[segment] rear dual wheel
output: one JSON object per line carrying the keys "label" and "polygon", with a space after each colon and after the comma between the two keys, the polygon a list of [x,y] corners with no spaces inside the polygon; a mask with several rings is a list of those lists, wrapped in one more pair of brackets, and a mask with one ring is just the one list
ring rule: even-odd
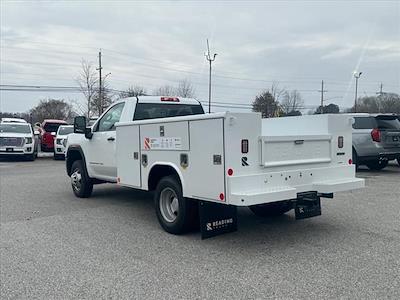
{"label": "rear dual wheel", "polygon": [[160,180],[155,191],[154,200],[157,218],[160,224],[163,228],[166,231],[173,234],[181,234],[195,228],[198,223],[198,209],[197,202],[193,200],[185,198],[183,196],[181,185],[175,176],[167,176]]}

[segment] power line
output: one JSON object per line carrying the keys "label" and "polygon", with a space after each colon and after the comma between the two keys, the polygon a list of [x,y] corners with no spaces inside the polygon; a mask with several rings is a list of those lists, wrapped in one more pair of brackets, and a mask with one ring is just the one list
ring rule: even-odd
{"label": "power line", "polygon": [[[271,80],[252,78],[247,78],[231,76],[227,76],[215,74],[215,77],[237,80],[259,82],[274,83],[272,82],[288,83],[315,82],[317,79],[317,77],[291,77],[293,78],[297,78],[300,80],[283,80],[279,81],[275,80]],[[22,41],[26,43],[40,44],[40,46],[46,45],[57,46],[82,49],[97,49],[93,46],[86,46],[69,44],[53,43],[46,42],[40,41],[34,41],[21,38],[10,38],[2,38],[1,40],[5,41],[9,40],[14,41]],[[107,48],[103,48],[103,49],[129,58],[130,61],[135,61],[135,64],[139,64],[150,67],[156,68],[160,68],[176,72],[182,72],[197,75],[205,75],[202,73],[196,72],[177,69],[169,68],[162,67],[149,64],[137,62],[137,60],[132,60],[132,54],[122,52]],[[330,84],[335,85],[347,85],[349,82],[345,81],[330,80]],[[161,63],[165,64],[167,62],[153,59],[140,59],[146,61],[152,61]],[[8,47],[1,46],[1,48],[5,48],[10,47],[24,49],[29,50],[33,50],[33,49],[11,46],[6,46]],[[43,51],[54,52],[54,51],[41,48],[42,49],[34,49],[34,51]],[[72,52],[57,50],[58,53],[62,52],[72,54],[77,54],[77,52]],[[368,82],[364,81],[363,84],[376,84],[376,82]],[[386,85],[399,87],[399,84],[386,84]],[[179,65],[182,66],[192,68],[192,66],[186,65]],[[168,62],[168,66],[172,64]],[[307,80],[303,79],[307,78]]]}

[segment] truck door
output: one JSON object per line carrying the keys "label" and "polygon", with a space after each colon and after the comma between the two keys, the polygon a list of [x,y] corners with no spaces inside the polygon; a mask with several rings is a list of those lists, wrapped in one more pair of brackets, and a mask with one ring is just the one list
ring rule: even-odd
{"label": "truck door", "polygon": [[109,108],[107,112],[102,116],[95,126],[92,139],[88,140],[88,144],[89,152],[88,150],[89,157],[87,157],[88,165],[91,169],[96,177],[115,181],[117,176],[116,155],[116,132],[115,123],[119,122],[124,106],[125,102],[121,102]]}

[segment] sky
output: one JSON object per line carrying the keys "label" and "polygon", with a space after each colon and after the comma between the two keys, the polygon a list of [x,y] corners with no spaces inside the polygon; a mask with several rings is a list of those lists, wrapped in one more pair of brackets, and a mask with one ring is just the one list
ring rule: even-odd
{"label": "sky", "polygon": [[66,100],[77,106],[83,103],[83,97],[78,91],[5,91],[6,85],[75,87],[82,59],[97,64],[99,48],[102,52],[103,74],[111,73],[107,78],[111,89],[123,90],[132,85],[144,86],[148,94],[159,87],[165,85],[176,85],[183,79],[189,80],[194,86],[197,98],[201,101],[208,102],[208,63],[204,55],[207,37],[210,41],[211,53],[218,53],[213,64],[212,95],[213,111],[249,111],[255,96],[275,84],[280,88],[299,91],[304,101],[304,110],[314,109],[320,102],[321,80],[324,80],[324,94],[325,104],[334,103],[342,108],[351,107],[354,101],[355,80],[353,76],[354,71],[362,72],[359,82],[359,96],[376,95],[382,82],[384,92],[400,93],[400,1],[196,1],[17,1],[1,0],[0,5],[1,28],[0,47],[0,111],[19,112],[28,111],[42,99],[53,98]]}

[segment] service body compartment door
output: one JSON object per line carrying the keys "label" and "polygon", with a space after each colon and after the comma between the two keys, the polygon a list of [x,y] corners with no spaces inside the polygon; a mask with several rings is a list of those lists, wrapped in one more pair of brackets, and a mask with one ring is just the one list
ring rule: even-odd
{"label": "service body compartment door", "polygon": [[260,165],[266,167],[270,167],[311,164],[326,163],[331,163],[331,135],[310,135],[308,136],[264,136],[260,138],[261,152]]}
{"label": "service body compartment door", "polygon": [[176,122],[167,122],[163,123],[147,124],[141,125],[141,151],[189,151],[189,142],[188,121],[178,121]]}
{"label": "service body compartment door", "polygon": [[225,166],[223,132],[223,118],[218,119],[208,119],[189,122],[190,134],[190,143],[189,166],[181,172],[185,177],[185,183],[187,187],[187,197],[224,203],[226,201],[225,180]]}
{"label": "service body compartment door", "polygon": [[117,136],[116,140],[118,141],[116,146],[117,166],[117,172],[119,183],[123,185],[140,188],[141,186],[140,154],[140,127],[137,125],[132,125],[128,126],[118,126],[116,132]]}

